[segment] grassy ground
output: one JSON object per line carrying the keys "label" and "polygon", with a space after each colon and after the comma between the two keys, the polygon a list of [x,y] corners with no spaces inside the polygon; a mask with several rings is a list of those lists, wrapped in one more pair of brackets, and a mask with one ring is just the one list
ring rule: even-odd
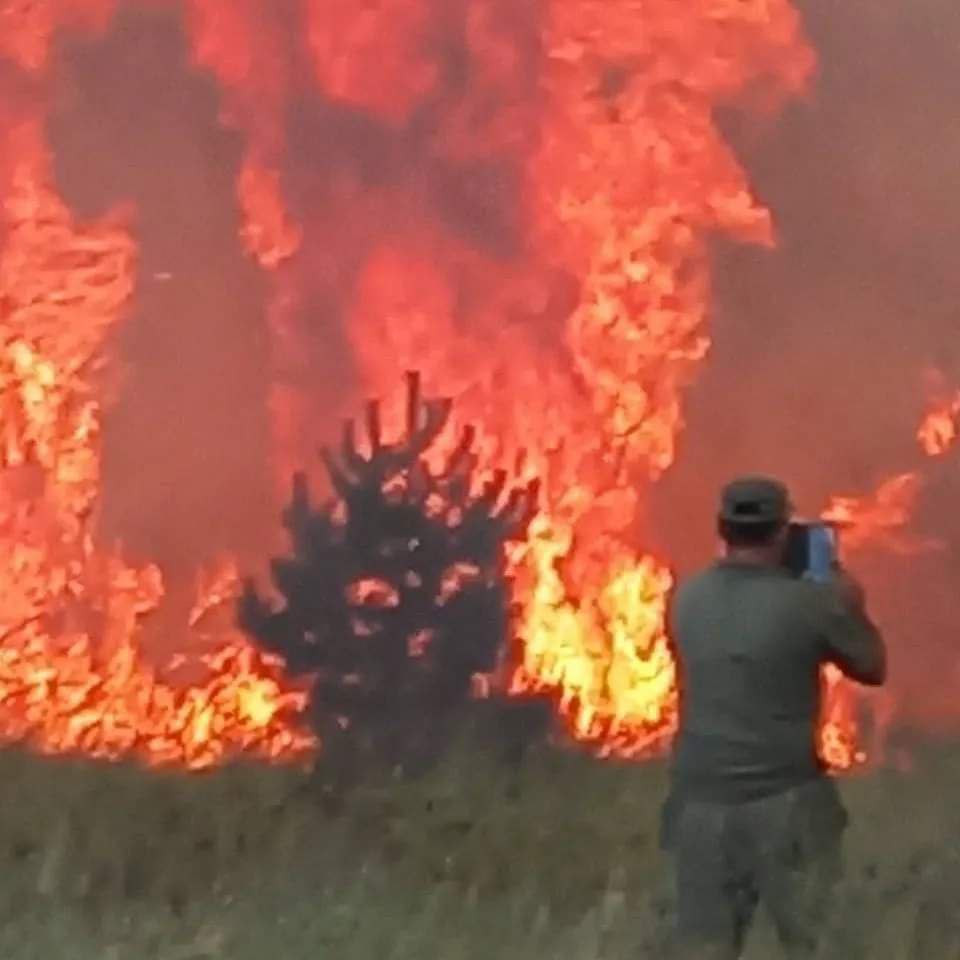
{"label": "grassy ground", "polygon": [[[5,960],[301,960],[331,957],[340,960],[591,960],[666,956],[671,908],[668,876],[656,843],[657,812],[663,789],[662,767],[602,765],[571,753],[551,753],[533,759],[515,783],[481,757],[461,755],[422,783],[370,785],[341,806],[330,803],[305,775],[288,770],[236,768],[201,777],[148,774],[132,769],[39,759],[11,752],[0,757],[0,959]],[[844,784],[853,819],[848,848],[849,882],[842,894],[845,919],[833,939],[835,957],[960,959],[957,905],[960,895],[960,750],[943,747],[921,750],[911,773],[878,772]],[[752,960],[778,956],[762,928],[749,949]]]}

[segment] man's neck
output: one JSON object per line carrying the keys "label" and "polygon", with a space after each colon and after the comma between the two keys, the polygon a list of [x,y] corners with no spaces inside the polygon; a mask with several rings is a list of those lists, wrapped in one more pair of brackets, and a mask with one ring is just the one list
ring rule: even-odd
{"label": "man's neck", "polygon": [[725,561],[732,564],[747,566],[774,568],[780,567],[782,563],[781,551],[770,547],[746,548],[729,548],[725,555]]}

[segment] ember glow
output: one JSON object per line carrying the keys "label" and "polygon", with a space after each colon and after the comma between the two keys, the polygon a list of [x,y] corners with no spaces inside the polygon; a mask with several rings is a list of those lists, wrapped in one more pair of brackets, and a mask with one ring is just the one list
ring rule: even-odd
{"label": "ember glow", "polygon": [[949,390],[942,375],[933,371],[928,377],[928,407],[927,412],[918,430],[917,439],[924,453],[931,457],[941,457],[950,451],[957,439],[960,414],[960,390]]}
{"label": "ember glow", "polygon": [[[244,221],[237,243],[270,279],[264,313],[274,374],[268,396],[277,487],[312,455],[315,389],[292,375],[316,349],[314,304],[334,304],[361,394],[390,397],[406,369],[420,369],[432,392],[456,398],[456,418],[479,426],[484,468],[534,474],[542,480],[543,508],[510,559],[520,653],[502,682],[515,694],[553,690],[572,734],[607,755],[644,756],[660,748],[676,727],[675,677],[664,631],[664,611],[672,580],[667,561],[642,550],[646,491],[673,463],[683,422],[683,394],[709,353],[709,240],[718,233],[761,245],[775,242],[771,221],[714,122],[714,110],[749,98],[766,109],[806,88],[814,63],[789,0],[550,0],[528,5],[509,0],[386,0],[374,5],[326,0],[272,6],[232,0],[156,1],[150,8],[180,16],[194,66],[217,83],[223,99],[222,123],[242,135],[246,154],[235,190]],[[1,548],[7,555],[0,676],[0,736],[51,752],[73,750],[113,757],[134,752],[148,762],[206,766],[241,750],[293,760],[313,746],[296,722],[303,698],[284,684],[280,665],[257,654],[216,615],[232,601],[234,580],[223,574],[202,583],[184,635],[203,634],[205,677],[162,682],[140,653],[141,641],[164,595],[164,570],[133,567],[95,538],[91,521],[100,499],[100,436],[110,427],[106,399],[112,334],[123,325],[136,285],[137,235],[126,196],[103,222],[78,223],[56,191],[43,124],[55,71],[52,38],[91,36],[110,28],[111,15],[140,7],[131,0],[0,3],[0,92],[9,87],[0,124],[0,174],[6,181],[0,274],[4,419]],[[849,697],[829,698],[823,751],[836,766],[851,765],[856,742]],[[852,523],[881,523],[864,505],[839,500],[833,509]],[[288,116],[308,104],[295,125]]]}

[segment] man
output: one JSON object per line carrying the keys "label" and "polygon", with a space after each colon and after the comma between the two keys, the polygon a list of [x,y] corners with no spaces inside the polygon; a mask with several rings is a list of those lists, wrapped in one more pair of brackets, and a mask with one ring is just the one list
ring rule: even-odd
{"label": "man", "polygon": [[885,682],[886,660],[882,638],[866,614],[863,591],[850,575],[837,568],[833,583],[818,583],[795,576],[783,565],[787,532],[792,510],[787,489],[777,480],[751,476],[732,482],[723,492],[718,522],[726,556],[679,587],[671,607],[670,628],[678,663],[682,716],[672,771],[672,791],[664,812],[664,840],[675,852],[680,936],[688,957],[737,960],[759,901],[764,901],[788,958],[813,957],[836,873],[846,815],[834,785],[817,756],[821,666],[832,662],[854,681],[877,686]]}

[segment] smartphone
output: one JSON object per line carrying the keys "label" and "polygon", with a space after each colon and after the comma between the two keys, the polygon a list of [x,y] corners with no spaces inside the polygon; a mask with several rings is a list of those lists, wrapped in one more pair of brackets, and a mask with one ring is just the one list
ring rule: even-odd
{"label": "smartphone", "polygon": [[838,561],[839,542],[837,527],[827,523],[797,523],[791,523],[788,532],[786,551],[786,565],[796,576],[821,582],[825,582],[830,579]]}

